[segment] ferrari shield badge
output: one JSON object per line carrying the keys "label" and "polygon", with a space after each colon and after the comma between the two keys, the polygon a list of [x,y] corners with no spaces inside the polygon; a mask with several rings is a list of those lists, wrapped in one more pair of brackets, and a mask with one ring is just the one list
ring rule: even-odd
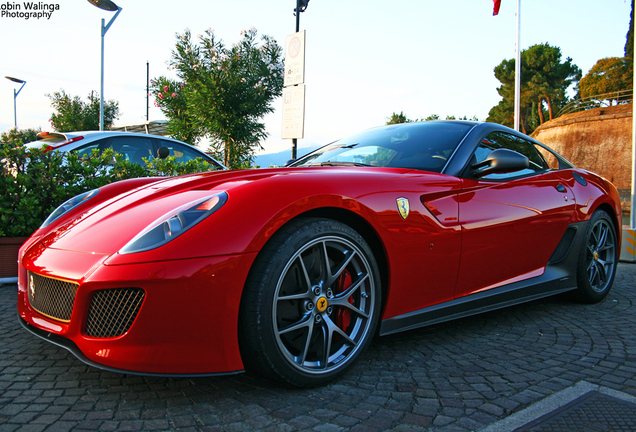
{"label": "ferrari shield badge", "polygon": [[400,214],[403,219],[406,219],[408,216],[410,211],[410,207],[409,200],[406,198],[400,197],[402,198],[397,198],[397,206]]}

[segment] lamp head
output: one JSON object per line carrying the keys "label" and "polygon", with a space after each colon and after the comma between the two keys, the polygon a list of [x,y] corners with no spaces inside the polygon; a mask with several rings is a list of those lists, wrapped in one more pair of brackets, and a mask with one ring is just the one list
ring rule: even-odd
{"label": "lamp head", "polygon": [[26,81],[17,78],[6,76],[5,77],[5,78],[11,81],[18,83],[26,83]]}
{"label": "lamp head", "polygon": [[99,8],[108,11],[117,11],[118,7],[115,3],[110,0],[88,0],[89,2],[90,3]]}
{"label": "lamp head", "polygon": [[306,9],[308,5],[309,0],[298,0],[298,11],[295,7],[294,11],[298,13],[299,12],[304,12]]}

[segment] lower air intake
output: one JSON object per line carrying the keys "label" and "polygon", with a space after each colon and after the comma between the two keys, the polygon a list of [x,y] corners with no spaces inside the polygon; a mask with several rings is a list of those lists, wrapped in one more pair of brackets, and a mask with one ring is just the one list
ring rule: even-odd
{"label": "lower air intake", "polygon": [[89,311],[86,328],[86,334],[91,337],[106,338],[121,336],[129,330],[137,315],[143,302],[145,295],[144,289],[136,288],[124,288],[120,289],[108,289],[97,291],[93,294]]}

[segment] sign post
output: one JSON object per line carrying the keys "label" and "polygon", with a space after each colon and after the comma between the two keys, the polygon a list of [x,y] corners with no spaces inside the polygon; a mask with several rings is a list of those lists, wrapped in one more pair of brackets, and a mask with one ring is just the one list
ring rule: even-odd
{"label": "sign post", "polygon": [[286,38],[286,43],[283,98],[283,114],[282,139],[292,139],[292,146],[291,159],[297,159],[297,139],[304,137],[304,115],[305,87],[304,83],[305,77],[305,47],[306,33],[304,30],[291,35]]}
{"label": "sign post", "polygon": [[294,86],[283,88],[283,118],[282,139],[302,139],[304,136],[304,110],[305,106],[304,102],[305,98],[305,85],[296,85]]}

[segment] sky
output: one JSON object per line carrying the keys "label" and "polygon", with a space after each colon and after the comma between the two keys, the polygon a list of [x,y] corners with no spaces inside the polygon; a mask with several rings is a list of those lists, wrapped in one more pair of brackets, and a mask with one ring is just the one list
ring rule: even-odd
{"label": "sky", "polygon": [[[485,121],[490,109],[500,101],[493,69],[504,60],[516,57],[516,0],[502,0],[499,15],[493,16],[493,0],[404,0],[400,2],[372,0],[310,0],[306,11],[300,15],[300,30],[306,30],[305,93],[305,137],[298,141],[299,148],[325,144],[368,128],[384,124],[394,111],[415,120],[434,114],[474,117]],[[160,76],[176,77],[167,66],[178,35],[188,28],[195,37],[210,29],[229,46],[240,41],[240,31],[253,27],[284,45],[286,36],[295,33],[294,0],[178,0],[114,0],[123,9],[105,36],[104,97],[118,101],[121,115],[115,124],[128,124],[146,121],[146,82],[148,61],[151,79]],[[0,5],[0,76],[9,76],[28,81],[17,98],[17,127],[52,130],[49,120],[53,112],[47,95],[61,90],[85,100],[92,90],[100,91],[100,19],[110,20],[114,13],[101,10],[85,0],[46,0],[38,3],[53,11],[49,18],[23,18],[7,16],[11,12],[26,12],[28,1],[1,0]],[[563,61],[569,56],[585,75],[600,58],[623,56],[632,3],[625,0],[521,0],[520,48],[546,42],[561,49]],[[264,119],[269,136],[259,153],[274,153],[291,148],[291,139],[282,140],[282,99],[273,100],[274,112]],[[0,78],[0,133],[14,127],[14,91],[21,85]],[[166,119],[150,99],[150,120]]]}

